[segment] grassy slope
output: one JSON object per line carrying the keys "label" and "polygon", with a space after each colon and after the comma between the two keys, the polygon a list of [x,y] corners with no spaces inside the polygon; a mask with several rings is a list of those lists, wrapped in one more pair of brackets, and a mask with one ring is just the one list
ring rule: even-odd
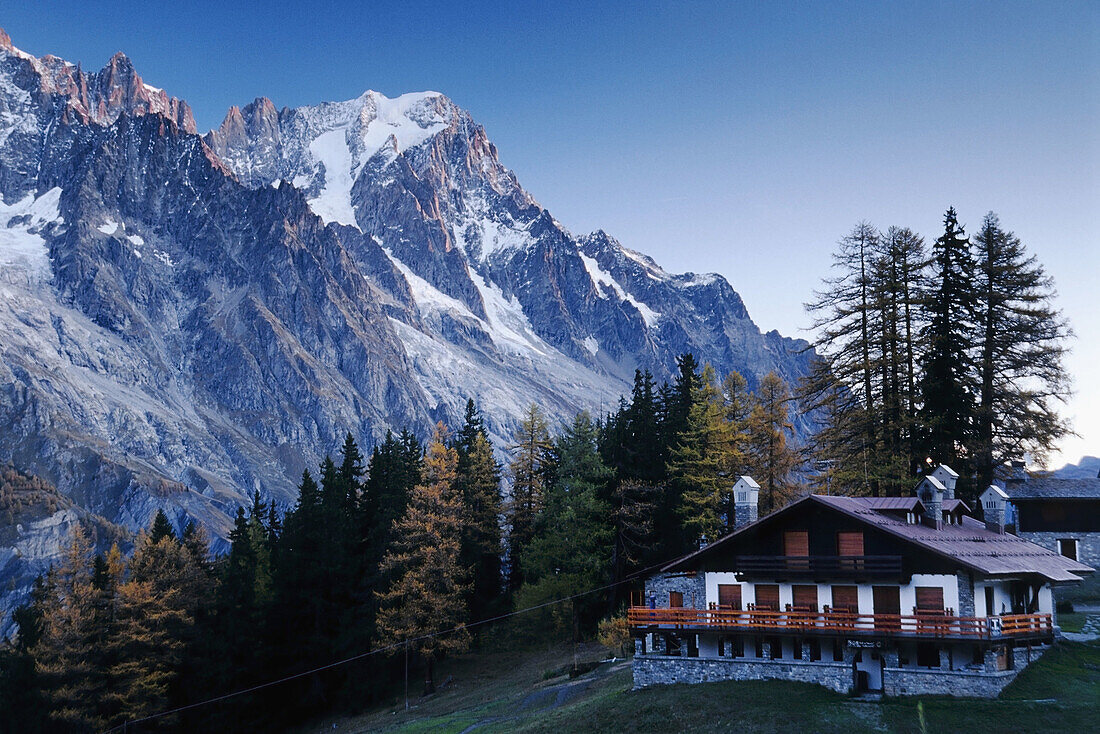
{"label": "grassy slope", "polygon": [[[849,734],[866,731],[921,732],[918,702],[922,705],[926,731],[984,731],[1045,732],[1094,730],[1100,720],[1100,644],[1064,643],[1029,668],[995,701],[956,700],[948,698],[892,699],[882,703],[862,703],[811,685],[775,682],[722,683],[660,687],[638,692],[632,691],[629,667],[608,666],[571,684],[565,676],[543,681],[544,672],[568,661],[567,651],[559,650],[529,655],[498,653],[455,660],[445,671],[459,682],[453,688],[420,703],[408,713],[390,708],[366,716],[337,722],[340,731],[460,732],[478,722],[478,733],[509,732],[537,732],[704,731],[771,732],[775,731],[842,732]],[[329,730],[331,720],[310,729],[314,731]],[[582,659],[590,659],[598,650],[589,648]]]}

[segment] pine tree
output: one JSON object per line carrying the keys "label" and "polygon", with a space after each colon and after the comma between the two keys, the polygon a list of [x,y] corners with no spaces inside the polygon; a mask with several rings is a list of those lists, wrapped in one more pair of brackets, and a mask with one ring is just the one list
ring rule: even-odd
{"label": "pine tree", "polygon": [[425,693],[434,691],[434,661],[441,655],[466,649],[470,636],[464,625],[467,613],[464,602],[466,591],[464,573],[458,562],[462,535],[462,501],[455,489],[457,453],[447,446],[447,427],[438,423],[424,460],[424,481],[413,488],[405,514],[395,527],[394,541],[382,561],[383,572],[394,581],[384,593],[379,594],[378,630],[382,644],[404,643],[425,661]]}
{"label": "pine tree", "polygon": [[517,590],[523,583],[523,556],[534,536],[534,524],[543,502],[547,475],[550,468],[550,439],[546,421],[537,405],[531,403],[515,435],[515,443],[512,448],[513,458],[510,468],[513,479],[512,497],[507,507],[509,563],[508,585],[511,590]]}
{"label": "pine tree", "polygon": [[924,335],[926,350],[922,362],[923,372],[919,387],[922,400],[921,418],[924,433],[923,442],[924,452],[934,465],[945,463],[956,469],[964,480],[969,474],[971,459],[966,448],[970,442],[975,411],[973,369],[969,339],[974,330],[976,298],[973,261],[970,243],[958,221],[954,208],[949,208],[944,219],[945,232],[933,245],[934,285],[928,295],[926,306],[929,320]]}
{"label": "pine tree", "polygon": [[1048,455],[1057,440],[1065,436],[1069,427],[1057,414],[1056,405],[1069,396],[1069,379],[1063,364],[1065,342],[1071,333],[1065,320],[1052,304],[1055,294],[1053,281],[1033,256],[1029,256],[1019,238],[1002,228],[996,214],[988,213],[975,240],[975,287],[976,315],[972,343],[975,356],[978,403],[974,419],[974,456],[978,478],[977,488],[988,486],[1008,460],[1021,457],[1028,451],[1041,463]]}
{"label": "pine tree", "polygon": [[500,468],[493,456],[482,418],[473,401],[469,399],[463,426],[457,434],[454,446],[457,456],[456,486],[464,504],[464,518],[460,564],[470,572],[470,585],[467,603],[471,619],[476,621],[487,618],[497,611],[503,581],[501,564],[502,544],[500,519],[503,514],[500,489]]}
{"label": "pine tree", "polygon": [[788,403],[792,401],[785,381],[771,371],[762,379],[756,394],[756,404],[752,411],[749,428],[751,474],[761,486],[761,512],[766,513],[780,508],[793,499],[799,489],[791,477],[801,461],[798,451],[788,444],[788,438],[794,432],[788,417]]}

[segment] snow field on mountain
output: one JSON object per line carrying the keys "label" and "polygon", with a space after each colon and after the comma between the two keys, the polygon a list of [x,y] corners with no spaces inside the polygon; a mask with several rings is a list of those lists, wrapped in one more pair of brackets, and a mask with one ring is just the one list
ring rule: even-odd
{"label": "snow field on mountain", "polygon": [[0,266],[7,268],[22,266],[30,273],[49,275],[49,254],[46,240],[36,231],[41,227],[60,218],[58,205],[62,190],[56,187],[36,198],[31,194],[12,204],[6,204],[0,197]]}
{"label": "snow field on mountain", "polygon": [[620,299],[630,302],[638,310],[649,327],[654,327],[662,315],[635,298],[624,289],[613,276],[601,269],[596,260],[578,251],[578,255],[581,259],[589,273],[593,281],[597,286],[606,285],[616,293]]}

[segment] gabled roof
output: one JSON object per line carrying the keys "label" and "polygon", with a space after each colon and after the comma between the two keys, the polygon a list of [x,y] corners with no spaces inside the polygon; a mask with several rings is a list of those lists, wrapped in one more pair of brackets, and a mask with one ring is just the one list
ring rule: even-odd
{"label": "gabled roof", "polygon": [[751,477],[747,475],[740,475],[739,480],[744,482],[752,488],[759,489],[758,483]]}
{"label": "gabled roof", "polygon": [[862,499],[868,507],[881,511],[896,511],[919,512],[923,510],[923,506],[919,499],[915,497],[867,497]]}
{"label": "gabled roof", "polygon": [[985,524],[965,515],[960,525],[946,525],[938,529],[919,524],[910,524],[874,506],[887,498],[866,498],[811,495],[794,502],[781,509],[665,566],[662,571],[675,570],[714,552],[747,531],[773,521],[805,503],[815,503],[839,512],[921,548],[988,576],[1027,574],[1036,574],[1053,581],[1080,581],[1080,574],[1091,573],[1094,569],[1048,550],[1012,534],[999,533],[986,529]]}
{"label": "gabled roof", "polygon": [[970,512],[970,508],[966,503],[959,499],[952,499],[942,501],[941,510],[944,512],[954,512],[960,509],[965,512]]}
{"label": "gabled roof", "polygon": [[959,477],[958,473],[946,464],[941,464],[937,467],[936,471],[942,470],[944,472],[949,476],[956,479]]}
{"label": "gabled roof", "polygon": [[1014,500],[1021,499],[1100,499],[1100,478],[1069,478],[1041,477],[1031,477],[1023,481],[1009,481],[1005,483],[1004,489],[1009,498]]}
{"label": "gabled roof", "polygon": [[927,482],[933,485],[933,487],[941,491],[947,491],[945,485],[936,477],[930,474],[923,477],[921,477],[921,482]]}

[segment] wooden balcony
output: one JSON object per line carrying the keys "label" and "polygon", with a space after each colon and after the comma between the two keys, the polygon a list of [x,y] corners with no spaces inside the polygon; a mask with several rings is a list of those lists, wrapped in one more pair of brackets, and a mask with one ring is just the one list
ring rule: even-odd
{"label": "wooden balcony", "polygon": [[902,559],[900,555],[854,556],[736,556],[734,567],[737,572],[748,577],[764,576],[777,578],[897,578],[902,576]]}
{"label": "wooden balcony", "polygon": [[1052,616],[1048,614],[1020,614],[989,618],[950,616],[946,614],[926,613],[912,615],[862,614],[838,611],[815,612],[811,611],[735,610],[722,609],[702,610],[686,608],[656,609],[635,606],[628,609],[628,619],[632,628],[642,633],[663,630],[679,630],[811,635],[816,634],[860,637],[953,638],[979,640],[1049,638],[1053,636]]}

